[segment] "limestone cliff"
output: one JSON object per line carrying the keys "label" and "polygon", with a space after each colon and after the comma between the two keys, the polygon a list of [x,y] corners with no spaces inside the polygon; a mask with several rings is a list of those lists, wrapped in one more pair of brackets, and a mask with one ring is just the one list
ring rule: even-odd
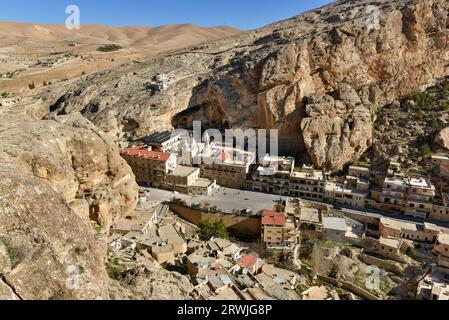
{"label": "limestone cliff", "polygon": [[73,114],[48,120],[39,120],[34,116],[39,114],[43,101],[26,96],[22,103],[0,109],[0,299],[107,299],[109,282],[105,267],[106,257],[106,246],[103,240],[97,238],[90,222],[92,219],[106,229],[117,219],[125,216],[135,208],[138,189],[131,169],[120,156],[116,145],[103,133],[81,115]]}
{"label": "limestone cliff", "polygon": [[[375,2],[362,0],[358,1],[339,1],[333,4],[269,26],[222,40],[175,52],[86,77],[61,96],[49,109],[57,115],[79,111],[102,129],[117,138],[136,137],[175,126],[189,127],[192,120],[202,120],[205,127],[226,128],[276,128],[280,130],[282,151],[303,155],[305,160],[311,160],[316,166],[340,169],[344,164],[361,156],[373,141],[373,124],[378,107],[432,84],[439,78],[449,73],[448,31],[449,25],[448,9],[449,3],[445,0],[383,0]],[[152,90],[152,78],[159,73],[166,74],[169,79],[167,90]]]}

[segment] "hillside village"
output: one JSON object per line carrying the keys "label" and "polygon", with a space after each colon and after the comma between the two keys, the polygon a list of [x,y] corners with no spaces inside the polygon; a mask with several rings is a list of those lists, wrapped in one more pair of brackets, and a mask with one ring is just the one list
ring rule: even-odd
{"label": "hillside village", "polygon": [[[317,299],[390,299],[405,298],[433,300],[449,300],[449,210],[448,195],[440,182],[438,190],[432,182],[437,178],[444,182],[446,168],[449,164],[449,156],[435,155],[428,159],[429,170],[434,176],[405,176],[398,163],[390,162],[377,167],[364,164],[350,165],[346,176],[332,176],[330,172],[315,169],[304,165],[296,169],[294,158],[265,156],[261,163],[256,163],[256,155],[232,146],[218,145],[210,141],[206,133],[204,143],[193,142],[198,153],[191,152],[193,148],[184,148],[186,136],[164,131],[147,137],[138,144],[123,149],[121,153],[133,170],[137,181],[142,187],[139,197],[139,208],[152,207],[152,209],[114,224],[110,231],[109,246],[115,257],[130,262],[138,255],[144,255],[170,270],[177,270],[189,280],[193,287],[192,298],[199,299],[259,300],[272,299],[286,300]],[[252,192],[279,195],[279,200],[257,212],[243,206],[231,212],[210,204],[222,188],[229,190],[247,189]],[[208,219],[224,225],[230,234],[225,239],[213,236],[201,239],[199,230]],[[372,288],[366,280],[366,270],[371,266],[378,267],[382,275],[382,287]],[[188,204],[183,195],[194,197],[206,196],[210,203]],[[334,255],[334,259],[345,257],[353,267],[345,270],[345,264],[332,264],[328,259]],[[156,189],[166,190],[169,196],[164,201],[152,198]],[[242,226],[232,225],[231,219],[237,219]],[[242,222],[246,217],[249,222],[244,227]]]}

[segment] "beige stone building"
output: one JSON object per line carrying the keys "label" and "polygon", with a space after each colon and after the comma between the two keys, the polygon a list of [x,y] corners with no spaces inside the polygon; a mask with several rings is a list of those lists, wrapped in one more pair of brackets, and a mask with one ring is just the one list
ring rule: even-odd
{"label": "beige stone building", "polygon": [[434,247],[434,251],[438,256],[438,264],[440,267],[447,268],[449,274],[449,234],[444,233],[440,233],[438,236],[437,241]]}
{"label": "beige stone building", "polygon": [[433,208],[433,200],[435,196],[435,188],[430,181],[431,180],[421,177],[410,177],[405,180],[407,192],[406,194],[404,206],[405,208],[405,215],[416,217],[424,218],[428,218]]}
{"label": "beige stone building", "polygon": [[427,276],[419,284],[417,290],[417,298],[421,300],[449,301],[449,282],[448,284],[449,275],[446,270],[440,268],[436,268]]}
{"label": "beige stone building", "polygon": [[387,211],[391,210],[399,212],[409,216],[424,218],[428,218],[433,210],[433,200],[435,196],[435,188],[430,181],[430,180],[423,177],[410,177],[406,178],[394,177],[393,178],[387,177],[384,181],[378,205],[378,209]]}
{"label": "beige stone building", "polygon": [[174,171],[166,175],[166,185],[168,189],[185,193],[188,193],[189,187],[195,183],[198,179],[200,175],[200,169],[192,167],[180,166],[178,165]]}
{"label": "beige stone building", "polygon": [[288,196],[290,193],[289,188],[291,175],[294,169],[295,159],[290,157],[277,157],[266,155],[263,160],[261,165],[255,170],[247,181],[247,189],[258,192],[271,193]]}
{"label": "beige stone building", "polygon": [[293,221],[292,217],[288,217],[284,212],[278,212],[266,210],[262,212],[262,241],[266,244],[267,248],[272,249],[283,249],[292,250],[296,243],[296,238],[297,234],[294,221]]}
{"label": "beige stone building", "polygon": [[420,242],[434,243],[442,229],[433,224],[427,223],[422,224],[403,221],[382,217],[380,220],[379,230],[381,236],[386,237],[400,238]]}
{"label": "beige stone building", "polygon": [[290,196],[294,197],[298,197],[317,201],[321,201],[324,199],[325,187],[325,183],[330,180],[330,173],[328,172],[319,171],[315,170],[311,167],[304,166],[298,171],[294,171],[290,178]]}
{"label": "beige stone building", "polygon": [[445,222],[449,222],[449,194],[447,193],[441,193],[441,201],[439,202],[434,202],[433,206],[432,211],[429,216],[429,218],[435,220]]}
{"label": "beige stone building", "polygon": [[324,197],[325,201],[337,204],[358,208],[365,208],[365,203],[367,196],[368,198],[368,193],[359,191],[346,185],[339,185],[333,182],[326,182],[325,187]]}
{"label": "beige stone building", "polygon": [[380,239],[367,238],[364,242],[364,247],[366,252],[378,255],[395,261],[402,262],[404,261],[401,251],[403,247],[404,242],[401,238],[387,237],[380,237]]}
{"label": "beige stone building", "polygon": [[352,166],[349,167],[348,172],[348,176],[350,176],[361,179],[365,180],[369,180],[370,178],[370,168],[368,167],[352,165]]}
{"label": "beige stone building", "polygon": [[238,149],[227,147],[219,147],[215,146],[208,149],[207,153],[202,155],[202,164],[200,165],[201,171],[201,177],[216,181],[218,185],[231,188],[241,189],[245,189],[248,175],[250,172],[250,167],[255,161],[255,154],[251,152],[246,152]]}
{"label": "beige stone building", "polygon": [[179,132],[173,131],[167,131],[163,132],[159,132],[155,133],[143,138],[143,142],[144,142],[146,146],[151,147],[155,151],[173,153],[177,153],[180,147],[182,140],[185,136]]}
{"label": "beige stone building", "polygon": [[177,165],[177,160],[175,154],[153,151],[150,149],[142,147],[133,147],[122,150],[121,155],[131,167],[138,183],[142,185],[154,187],[165,187],[166,175],[174,171]]}

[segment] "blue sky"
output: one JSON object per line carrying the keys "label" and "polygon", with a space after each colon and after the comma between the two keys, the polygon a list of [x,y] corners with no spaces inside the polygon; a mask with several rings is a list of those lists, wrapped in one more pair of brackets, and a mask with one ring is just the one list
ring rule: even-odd
{"label": "blue sky", "polygon": [[204,26],[230,25],[242,29],[253,29],[294,16],[300,13],[323,5],[332,2],[327,0],[203,0],[72,0],[0,0],[0,21],[10,21],[57,24],[64,24],[66,19],[65,10],[66,6],[74,4],[79,6],[81,13],[81,24],[96,24],[116,26],[156,26],[166,24],[173,24],[192,23]]}

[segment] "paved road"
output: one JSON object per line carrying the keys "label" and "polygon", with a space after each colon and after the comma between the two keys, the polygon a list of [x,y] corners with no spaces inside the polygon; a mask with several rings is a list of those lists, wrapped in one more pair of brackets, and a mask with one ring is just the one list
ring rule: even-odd
{"label": "paved road", "polygon": [[[168,191],[150,188],[143,188],[141,189],[150,191],[150,201],[168,201],[175,197],[181,199],[190,205],[208,203],[212,206],[216,206],[225,212],[231,213],[235,210],[240,211],[244,209],[251,209],[254,214],[265,209],[274,209],[275,202],[281,199],[280,195],[273,195],[248,191],[235,190],[235,189],[222,188],[212,196],[192,196],[179,193],[173,193],[172,191]],[[281,197],[284,201],[287,198]]]}
{"label": "paved road", "polygon": [[[193,196],[152,188],[141,188],[150,192],[150,201],[162,202],[171,200],[175,197],[181,199],[190,205],[208,203],[212,206],[216,206],[220,209],[225,212],[231,213],[235,210],[240,211],[244,209],[251,209],[254,214],[262,210],[274,209],[275,202],[281,199],[286,200],[288,197],[249,191],[244,191],[226,188],[222,188],[212,196]],[[396,213],[373,210],[363,210],[346,206],[338,205],[336,208],[354,212],[358,214],[363,214],[374,217],[388,217],[400,221],[406,221],[416,223],[421,223],[425,222],[423,219],[400,215]],[[431,222],[441,227],[449,228],[449,223],[425,220]],[[335,205],[331,203],[320,203],[322,204]]]}

